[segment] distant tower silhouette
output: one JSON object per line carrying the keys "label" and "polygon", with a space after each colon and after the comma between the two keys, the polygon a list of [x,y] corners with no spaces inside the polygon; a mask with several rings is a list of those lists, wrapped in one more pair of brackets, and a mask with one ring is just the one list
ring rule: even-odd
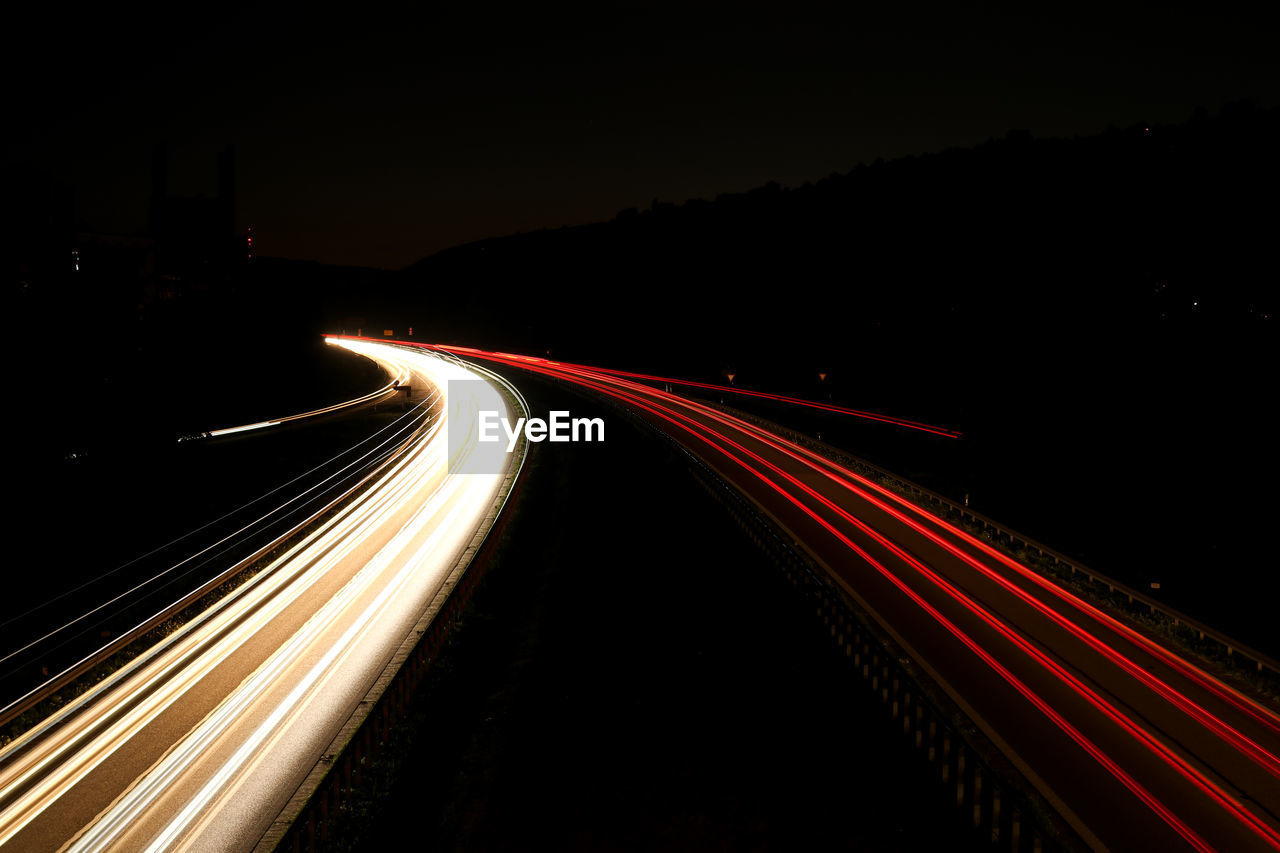
{"label": "distant tower silhouette", "polygon": [[228,144],[219,155],[218,190],[218,196],[219,202],[223,209],[224,227],[227,234],[234,233],[235,195],[235,151],[233,145]]}
{"label": "distant tower silhouette", "polygon": [[169,187],[169,161],[167,148],[162,144],[154,149],[152,162],[151,233],[154,241],[157,271],[162,279],[172,283],[165,288],[173,292],[185,290],[190,283],[202,288],[223,279],[245,263],[244,247],[235,231],[235,154],[233,145],[226,146],[218,157],[217,195],[216,199],[178,197],[171,194]]}
{"label": "distant tower silhouette", "polygon": [[153,151],[152,160],[152,193],[150,209],[150,230],[153,235],[157,235],[161,228],[165,212],[165,201],[168,197],[168,157],[167,146],[159,143]]}

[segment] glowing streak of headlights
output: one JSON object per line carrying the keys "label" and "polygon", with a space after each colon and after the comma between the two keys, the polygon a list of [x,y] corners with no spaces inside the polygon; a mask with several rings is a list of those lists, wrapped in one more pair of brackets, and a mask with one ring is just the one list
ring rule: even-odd
{"label": "glowing streak of headlights", "polygon": [[[357,658],[365,665],[332,692],[363,693],[435,593],[489,509],[505,474],[450,476],[441,418],[393,462],[366,493],[296,545],[259,575],[60,714],[58,728],[47,723],[23,739],[27,750],[0,775],[0,795],[5,801],[0,818],[0,844],[5,843],[164,712],[325,577],[341,565],[360,566],[318,611],[74,841],[76,850],[92,850],[151,842],[151,849],[197,844],[209,821],[240,789],[262,784],[252,778],[286,773],[263,756],[282,742],[291,726],[303,715],[334,717],[334,708],[313,709],[340,678],[343,663]],[[475,413],[483,407],[511,415],[506,401],[494,385],[475,382],[477,374],[448,360],[383,346],[343,342],[352,349],[394,364],[402,378],[411,369],[443,390],[451,379],[472,379],[463,386],[478,396],[452,408],[451,418],[465,413],[471,422],[445,425],[467,431],[461,453],[469,453],[476,437]],[[157,836],[124,839],[147,813],[153,826],[167,815]],[[194,795],[174,803],[179,778]]]}

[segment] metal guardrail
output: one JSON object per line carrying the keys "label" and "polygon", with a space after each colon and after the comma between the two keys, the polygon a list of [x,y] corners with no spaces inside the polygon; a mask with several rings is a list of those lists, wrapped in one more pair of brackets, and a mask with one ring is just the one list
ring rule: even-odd
{"label": "metal guardrail", "polygon": [[1125,596],[1130,603],[1143,605],[1153,614],[1158,614],[1169,620],[1174,627],[1185,626],[1196,633],[1201,640],[1209,640],[1222,646],[1229,658],[1238,665],[1248,660],[1260,674],[1267,670],[1280,677],[1280,662],[1173,608],[1131,587],[1092,569],[1031,538],[1012,530],[985,516],[869,462],[833,447],[800,432],[777,424],[766,419],[718,403],[702,401],[708,405],[786,437],[847,468],[868,473],[896,490],[907,494],[918,504],[927,508],[941,508],[980,527],[1011,549],[1020,548],[1037,555],[1051,565],[1072,575],[1081,575],[1092,583],[1103,586],[1111,593]]}
{"label": "metal guardrail", "polygon": [[[752,502],[691,451],[664,435],[687,458],[691,473],[730,514],[757,547],[766,553],[798,589],[798,600],[806,601],[823,621],[821,626],[854,677],[860,679],[889,714],[886,734],[899,737],[905,750],[917,754],[935,780],[948,790],[952,808],[979,840],[990,844],[992,849],[1020,853],[1084,849],[1085,844],[977,729],[967,715],[918,667],[910,664],[906,652],[876,625],[876,620],[837,585],[830,574],[791,541]],[[641,421],[648,428],[663,435],[655,426]]]}
{"label": "metal guardrail", "polygon": [[325,848],[344,805],[351,801],[378,756],[384,751],[394,728],[410,710],[415,694],[432,665],[449,642],[453,630],[473,596],[497,550],[512,514],[505,509],[517,500],[524,481],[521,477],[527,457],[527,441],[521,436],[517,449],[521,462],[506,474],[486,517],[449,572],[448,577],[404,641],[330,743],[327,749],[255,846],[255,853],[278,851],[308,853]]}

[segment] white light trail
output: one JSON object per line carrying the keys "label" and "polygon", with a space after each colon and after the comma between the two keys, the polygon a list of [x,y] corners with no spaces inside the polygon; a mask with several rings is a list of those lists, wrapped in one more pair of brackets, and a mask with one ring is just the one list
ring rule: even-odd
{"label": "white light trail", "polygon": [[[77,813],[76,796],[100,783],[105,769],[145,753],[150,769],[111,793],[97,793],[102,801],[67,830],[54,849],[71,841],[71,849],[224,849],[251,846],[299,784],[434,597],[499,496],[504,477],[522,463],[517,454],[507,470],[490,475],[451,475],[444,430],[466,430],[461,454],[474,448],[478,410],[498,410],[512,417],[509,399],[482,373],[428,353],[344,340],[341,344],[390,365],[406,381],[411,375],[443,391],[456,378],[475,398],[450,407],[394,458],[366,491],[244,585],[0,754],[0,845],[13,841],[49,811]],[[155,735],[192,703],[206,708],[196,724],[157,744]],[[232,689],[210,696],[210,685],[230,680]],[[471,421],[448,423],[467,412]]]}

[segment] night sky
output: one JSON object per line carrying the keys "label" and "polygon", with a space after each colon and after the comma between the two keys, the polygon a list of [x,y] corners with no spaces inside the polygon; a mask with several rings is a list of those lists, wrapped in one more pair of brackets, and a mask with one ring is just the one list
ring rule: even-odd
{"label": "night sky", "polygon": [[510,9],[479,3],[460,11],[384,9],[354,3],[338,17],[310,10],[212,6],[156,19],[106,5],[84,16],[29,8],[11,16],[5,57],[10,126],[5,141],[5,171],[36,169],[73,188],[77,223],[87,230],[124,234],[145,231],[152,148],[169,145],[174,193],[216,195],[216,152],[229,142],[238,148],[238,226],[253,225],[260,254],[395,269],[451,245],[491,236],[607,219],[623,208],[744,190],[774,180],[791,187],[872,160],[975,144],[1018,127],[1039,136],[1093,134],[1109,126],[1184,121],[1198,105],[1213,112],[1229,101],[1252,98],[1260,108],[1280,103],[1280,37],[1274,22],[1205,5],[1182,10],[1028,5],[1008,15],[982,5],[797,5],[623,3]]}

